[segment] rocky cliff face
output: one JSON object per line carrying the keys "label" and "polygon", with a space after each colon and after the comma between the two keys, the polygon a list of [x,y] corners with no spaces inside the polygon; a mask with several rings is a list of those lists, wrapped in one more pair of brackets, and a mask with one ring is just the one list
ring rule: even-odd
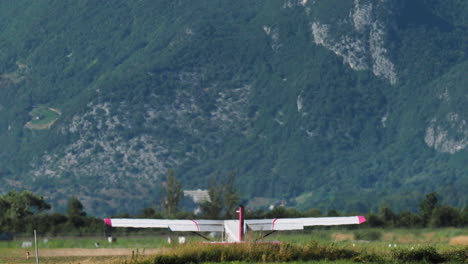
{"label": "rocky cliff face", "polygon": [[[202,152],[206,152],[209,146],[218,144],[224,135],[248,133],[249,123],[255,120],[248,118],[245,106],[249,105],[249,95],[252,88],[248,83],[238,87],[223,89],[211,83],[208,87],[201,87],[198,80],[202,74],[197,72],[183,72],[175,76],[178,88],[171,97],[152,93],[145,101],[140,112],[132,112],[131,102],[123,101],[118,103],[104,102],[90,102],[84,113],[75,115],[59,128],[60,136],[76,139],[59,153],[50,154],[46,153],[42,156],[40,167],[32,170],[33,176],[52,178],[60,177],[68,172],[72,172],[77,175],[95,175],[108,184],[130,178],[136,181],[156,181],[158,175],[164,175],[168,168],[173,168],[190,159],[198,159]],[[134,133],[135,125],[131,120],[139,119],[139,125],[151,131],[163,126],[168,130],[183,135],[183,139],[176,143],[170,134],[154,135],[150,133]],[[200,100],[209,101],[210,109],[204,109]],[[201,91],[203,95],[198,97],[189,90]]]}
{"label": "rocky cliff face", "polygon": [[439,80],[432,84],[437,92],[434,106],[437,106],[435,115],[428,123],[425,133],[424,140],[428,147],[432,148],[439,152],[453,154],[462,151],[468,147],[468,133],[467,114],[459,106],[468,104],[468,94],[465,90],[466,84],[464,84],[466,78],[464,73],[467,68],[466,62],[455,67]]}
{"label": "rocky cliff face", "polygon": [[[397,81],[397,75],[394,63],[390,59],[390,55],[385,42],[389,30],[391,30],[394,23],[393,18],[394,8],[391,0],[383,1],[371,1],[355,0],[353,8],[349,12],[348,16],[339,18],[339,23],[331,25],[322,23],[318,20],[312,23],[311,28],[314,37],[314,41],[317,45],[321,45],[343,58],[343,62],[347,64],[354,70],[371,70],[377,76],[385,79],[394,85]],[[340,32],[348,32],[344,34],[340,34]]]}
{"label": "rocky cliff face", "polygon": [[449,113],[445,119],[446,120],[439,120],[435,119],[431,120],[430,124],[426,131],[425,137],[425,141],[428,146],[433,148],[438,151],[443,152],[449,153],[453,154],[460,151],[464,149],[468,146],[468,128],[467,123],[465,119],[461,119],[457,113]]}
{"label": "rocky cliff face", "polygon": [[[53,180],[68,182],[72,179],[88,179],[95,184],[91,186],[70,184],[67,189],[80,193],[81,198],[91,204],[95,194],[96,187],[105,189],[123,185],[138,185],[141,192],[145,193],[153,189],[157,189],[162,177],[169,168],[177,168],[189,161],[201,161],[204,155],[212,148],[217,148],[226,136],[241,135],[248,134],[251,124],[256,118],[249,117],[247,113],[252,87],[249,83],[230,87],[220,87],[215,83],[201,83],[203,71],[184,72],[167,74],[178,87],[170,94],[159,94],[157,90],[147,96],[137,112],[131,101],[105,102],[106,95],[97,89],[97,98],[88,104],[82,113],[73,115],[68,122],[64,122],[58,127],[59,137],[72,139],[70,143],[52,153],[44,152],[29,173],[38,181]],[[120,195],[127,196],[134,191],[120,189]],[[115,199],[119,194],[109,194],[110,199]],[[55,196],[62,196],[66,193],[60,192]]]}

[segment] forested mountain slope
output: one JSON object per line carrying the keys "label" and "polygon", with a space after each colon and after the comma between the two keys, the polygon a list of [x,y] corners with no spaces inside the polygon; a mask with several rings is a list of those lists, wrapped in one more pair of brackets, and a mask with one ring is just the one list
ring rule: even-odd
{"label": "forested mountain slope", "polygon": [[425,193],[437,191],[445,203],[466,207],[468,199],[468,123],[468,59],[468,2],[461,0],[440,1],[432,0],[329,0],[209,1],[195,0],[85,1],[51,0],[37,1],[17,0],[0,5],[0,192],[28,188],[52,200],[56,209],[63,208],[71,194],[79,197],[89,212],[101,215],[125,211],[134,212],[158,202],[161,183],[168,168],[173,168],[186,189],[207,188],[213,174],[224,175],[233,170],[237,171],[236,183],[245,200],[262,197],[286,200],[296,207],[364,211],[377,207],[384,201],[393,208],[414,210]]}

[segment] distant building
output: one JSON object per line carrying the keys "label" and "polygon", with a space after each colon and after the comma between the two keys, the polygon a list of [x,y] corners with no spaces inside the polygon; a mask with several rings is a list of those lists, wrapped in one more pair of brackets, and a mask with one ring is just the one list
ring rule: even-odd
{"label": "distant building", "polygon": [[205,202],[209,202],[210,200],[208,190],[203,190],[200,189],[196,190],[184,190],[183,192],[185,197],[188,197],[192,199],[194,203],[199,204],[201,204]]}
{"label": "distant building", "polygon": [[183,192],[185,197],[187,197],[191,199],[197,206],[194,210],[194,214],[199,214],[201,211],[201,209],[199,205],[205,202],[207,202],[211,201],[210,198],[208,191],[209,190],[204,190],[199,189],[195,190],[184,190]]}
{"label": "distant building", "polygon": [[269,210],[273,210],[276,207],[282,207],[286,206],[287,202],[286,200],[279,200],[275,202],[271,204],[270,203]]}

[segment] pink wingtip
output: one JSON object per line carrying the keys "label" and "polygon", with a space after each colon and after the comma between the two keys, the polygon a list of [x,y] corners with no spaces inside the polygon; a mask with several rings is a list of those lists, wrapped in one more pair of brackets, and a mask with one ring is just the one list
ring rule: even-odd
{"label": "pink wingtip", "polygon": [[107,218],[105,219],[104,220],[105,224],[111,226],[112,226],[112,222],[111,219]]}
{"label": "pink wingtip", "polygon": [[361,224],[365,222],[366,222],[366,218],[363,216],[358,216],[359,224]]}

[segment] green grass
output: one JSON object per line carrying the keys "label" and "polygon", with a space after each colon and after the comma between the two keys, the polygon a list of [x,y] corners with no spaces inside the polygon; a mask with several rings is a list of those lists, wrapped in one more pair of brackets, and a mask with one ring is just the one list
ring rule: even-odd
{"label": "green grass", "polygon": [[[290,233],[280,232],[276,233],[267,237],[268,240],[277,240],[289,243],[308,243],[312,241],[324,242],[347,243],[358,240],[373,241],[373,244],[377,244],[388,245],[389,243],[396,244],[413,244],[436,245],[447,245],[450,239],[457,236],[468,236],[468,229],[464,228],[413,229],[389,228],[384,229],[372,228],[362,228],[354,230],[349,230],[336,228],[332,228],[328,230],[309,230],[289,232]],[[362,235],[362,238],[356,237],[357,234]]]}
{"label": "green grass", "polygon": [[48,129],[57,121],[61,114],[61,112],[55,109],[49,107],[43,106],[39,106],[35,108],[28,114],[31,116],[31,120],[24,125],[28,128],[39,130]]}
{"label": "green grass", "polygon": [[[99,243],[99,248],[154,248],[168,246],[167,240],[167,236],[149,237],[138,237],[117,237],[117,242],[109,243],[106,238],[101,237],[71,238],[65,238],[61,237],[57,238],[52,237],[48,237],[46,244],[44,241],[45,236],[38,239],[38,244],[39,248],[51,249],[70,248],[95,248],[95,242]],[[0,249],[21,249],[22,241],[33,241],[33,238],[25,238],[12,241],[0,241]],[[188,242],[195,242],[200,241],[200,238],[192,236],[187,238]]]}
{"label": "green grass", "polygon": [[[448,229],[369,229],[347,230],[334,229],[326,230],[306,230],[302,232],[279,233],[266,237],[264,241],[283,241],[283,245],[260,245],[248,244],[229,246],[212,245],[200,244],[201,238],[194,236],[186,236],[188,245],[167,244],[167,235],[159,235],[151,237],[132,236],[134,237],[117,236],[117,241],[113,243],[108,243],[106,238],[102,237],[71,238],[61,237],[48,237],[48,242],[44,243],[44,236],[38,239],[39,249],[84,248],[95,248],[94,243],[99,242],[101,248],[137,248],[142,249],[165,248],[164,252],[158,255],[160,263],[176,263],[187,260],[197,263],[334,263],[401,263],[414,261],[416,263],[435,263],[439,261],[447,261],[451,263],[461,263],[468,261],[468,246],[453,246],[449,245],[450,238],[463,235],[468,235],[468,229],[446,228]],[[148,260],[147,256],[134,260],[131,256],[121,257],[109,256],[105,257],[52,257],[46,258],[40,263],[136,263],[140,264],[153,263],[154,258]],[[20,248],[22,241],[32,241],[32,238],[21,238],[10,242],[0,241],[0,263],[24,263],[26,251],[34,252],[34,248],[24,249]],[[355,234],[357,232],[380,232],[381,236],[375,241],[357,241],[352,239],[338,240]],[[172,234],[172,238],[176,238],[178,234]]]}
{"label": "green grass", "polygon": [[245,244],[221,245],[210,245],[190,244],[174,248],[166,253],[156,256],[155,263],[178,263],[181,261],[185,263],[201,263],[211,261],[215,262],[232,261],[265,262],[298,261],[320,260],[324,259],[328,260],[351,259],[358,254],[354,251],[343,247],[339,247],[332,245],[320,245],[316,243],[304,245],[292,244],[255,244],[247,243]]}
{"label": "green grass", "polygon": [[221,263],[226,264],[247,264],[245,263],[254,264],[268,264],[272,263],[279,264],[286,264],[284,263],[291,264],[304,264],[308,263],[321,264],[327,264],[331,263],[338,264],[342,264],[355,263],[357,262],[346,260],[338,260],[330,261],[326,260],[322,260],[320,261],[301,261],[281,262],[245,262],[241,261],[225,262],[205,262],[202,264],[217,264]]}
{"label": "green grass", "polygon": [[[450,238],[457,236],[468,236],[468,229],[456,228],[445,228],[441,229],[363,229],[353,230],[341,229],[319,230],[309,230],[290,232],[279,232],[262,239],[262,233],[249,234],[246,238],[253,241],[257,239],[263,241],[280,241],[285,243],[298,244],[318,243],[323,244],[333,243],[338,245],[347,246],[361,246],[369,248],[385,248],[390,244],[404,247],[405,246],[421,245],[445,248],[451,248],[448,244]],[[108,243],[107,238],[103,236],[89,237],[64,237],[42,236],[38,237],[39,246],[43,248],[95,248],[94,243],[99,241],[100,247],[107,248],[122,248],[145,247],[145,248],[167,246],[167,239],[168,235],[141,236],[134,236],[116,235],[117,241],[113,243]],[[23,238],[17,238],[13,241],[0,241],[0,248],[21,248],[22,241],[34,241],[30,236]],[[354,238],[356,233],[379,233],[380,235],[378,240],[366,239],[359,240]],[[204,240],[197,236],[184,234],[187,238],[187,242],[199,242]],[[181,234],[175,233],[169,233],[174,240]],[[47,243],[43,243],[45,238],[47,238]],[[372,243],[367,242],[372,240]]]}
{"label": "green grass", "polygon": [[[47,264],[80,263],[131,263],[127,261],[132,258],[125,256],[114,256],[110,257],[106,256],[97,256],[91,257],[87,256],[77,257],[63,257],[57,256],[55,257],[40,257],[40,263]],[[29,250],[17,249],[0,249],[0,264],[7,264],[32,263],[30,264],[36,263],[34,254],[33,256],[33,251]],[[30,259],[26,259],[26,253],[28,250],[31,254]]]}
{"label": "green grass", "polygon": [[43,106],[34,109],[29,113],[32,117],[31,123],[34,125],[46,125],[54,121],[59,118],[60,114],[57,112],[52,110],[47,107]]}
{"label": "green grass", "polygon": [[187,263],[263,263],[267,262],[278,263],[285,262],[292,263],[316,261],[330,261],[334,262],[339,261],[358,263],[416,263],[420,262],[425,263],[466,263],[468,260],[468,248],[459,247],[448,250],[443,250],[428,246],[424,246],[408,248],[396,248],[386,249],[382,248],[378,251],[370,250],[364,247],[355,247],[341,246],[334,244],[323,245],[318,243],[304,244],[306,245],[296,244],[244,244],[222,245],[205,245],[195,244],[179,246],[160,254],[155,257],[154,262],[156,264],[162,263],[166,264]]}
{"label": "green grass", "polygon": [[[450,238],[463,235],[468,235],[468,229],[444,228],[446,229],[369,229],[347,230],[334,229],[326,230],[306,230],[302,232],[280,233],[269,236],[268,240],[284,241],[283,245],[261,251],[267,255],[263,258],[254,252],[255,245],[239,245],[234,249],[224,246],[220,248],[213,247],[204,252],[207,248],[196,245],[191,245],[179,247],[175,247],[166,253],[166,257],[157,257],[155,263],[169,263],[187,260],[196,263],[264,263],[270,261],[274,263],[299,263],[403,263],[411,262],[436,263],[443,261],[450,263],[465,263],[468,259],[468,248],[464,246],[453,246],[449,245]],[[363,234],[361,239],[368,237],[373,238],[368,240],[345,239],[358,233]],[[226,258],[234,258],[234,262],[225,261]],[[242,259],[235,259],[236,256],[242,256]],[[259,237],[257,233],[257,237],[250,237],[255,240]]]}

